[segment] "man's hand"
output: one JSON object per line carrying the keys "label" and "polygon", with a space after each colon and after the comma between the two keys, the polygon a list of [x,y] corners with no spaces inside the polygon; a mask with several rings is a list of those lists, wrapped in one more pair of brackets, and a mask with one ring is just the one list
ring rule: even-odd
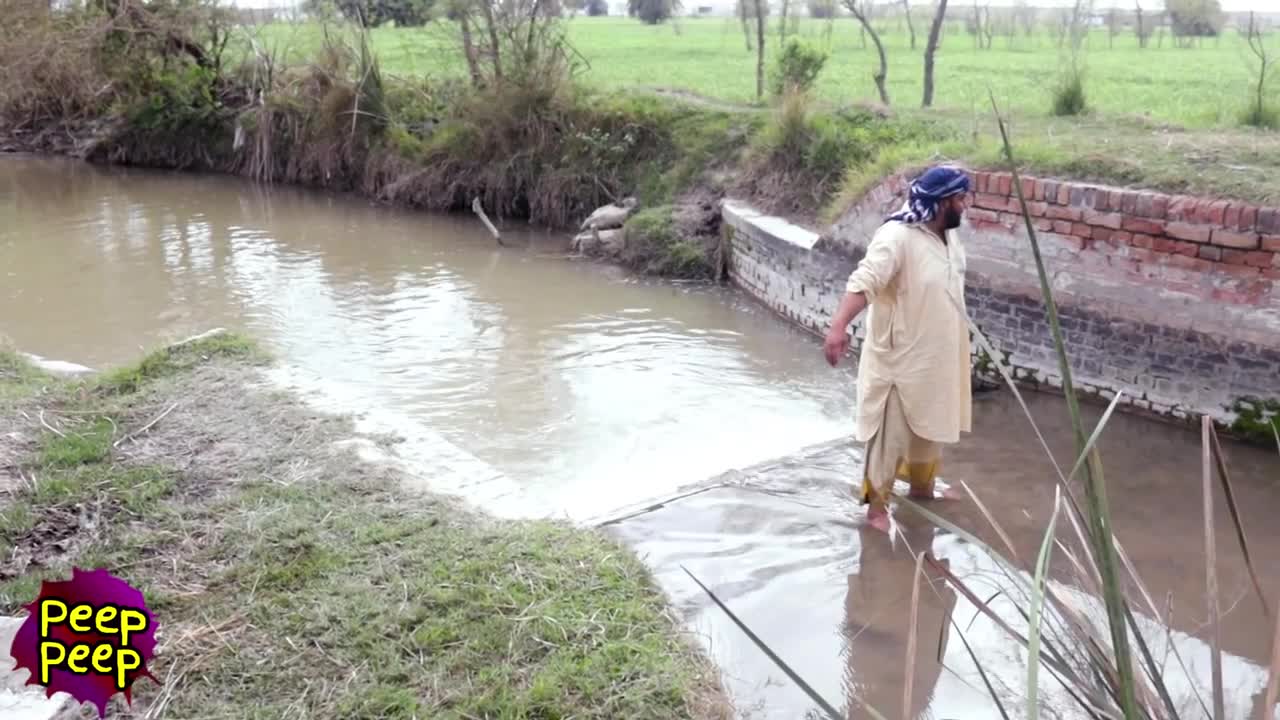
{"label": "man's hand", "polygon": [[847,352],[850,341],[850,337],[847,331],[842,327],[833,325],[826,335],[823,351],[827,361],[832,367],[836,367],[840,359]]}
{"label": "man's hand", "polygon": [[832,324],[826,336],[824,343],[824,354],[829,364],[834,367],[838,364],[840,358],[847,352],[850,342],[850,337],[847,329],[849,325],[867,305],[867,299],[865,295],[860,293],[846,293],[833,317]]}

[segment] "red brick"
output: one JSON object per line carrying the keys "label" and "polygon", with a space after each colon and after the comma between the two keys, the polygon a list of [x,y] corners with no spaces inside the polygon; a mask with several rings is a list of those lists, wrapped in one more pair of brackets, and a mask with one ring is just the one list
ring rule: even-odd
{"label": "red brick", "polygon": [[1219,263],[1216,267],[1221,272],[1236,277],[1251,279],[1258,277],[1261,271],[1260,268],[1250,266],[1224,263]]}
{"label": "red brick", "polygon": [[1269,269],[1265,269],[1261,271],[1262,277],[1275,281],[1280,281],[1280,267],[1276,267]]}
{"label": "red brick", "polygon": [[1132,246],[1139,248],[1150,249],[1154,248],[1157,240],[1157,238],[1150,235],[1140,234],[1135,233],[1132,240]]}
{"label": "red brick", "polygon": [[1003,197],[991,194],[976,194],[974,200],[974,207],[997,211],[1006,211],[1009,206],[1009,201],[1007,197]]}
{"label": "red brick", "polygon": [[1131,247],[1128,251],[1128,255],[1131,259],[1147,263],[1157,263],[1164,259],[1163,255],[1152,250],[1139,247]]}
{"label": "red brick", "polygon": [[1128,215],[1135,215],[1137,212],[1139,193],[1130,191],[1123,192],[1121,211]]}
{"label": "red brick", "polygon": [[1112,236],[1112,243],[1128,245],[1132,242],[1133,237],[1131,233],[1126,231],[1115,231]]}
{"label": "red brick", "polygon": [[1141,192],[1137,194],[1137,203],[1136,214],[1145,217],[1155,217],[1154,212],[1154,204],[1157,194],[1150,192]]}
{"label": "red brick", "polygon": [[1165,219],[1168,215],[1168,207],[1170,200],[1169,196],[1162,194],[1154,194],[1150,217],[1157,219]]}
{"label": "red brick", "polygon": [[996,222],[999,214],[993,211],[975,207],[967,210],[966,215],[971,221],[992,222]]}
{"label": "red brick", "polygon": [[1028,201],[1027,206],[1028,212],[1035,217],[1043,217],[1047,214],[1049,207],[1047,203],[1040,201]]}
{"label": "red brick", "polygon": [[1240,210],[1240,217],[1236,228],[1242,231],[1252,230],[1257,227],[1259,208],[1251,206],[1242,206]]}
{"label": "red brick", "polygon": [[1115,230],[1121,229],[1123,221],[1123,216],[1118,213],[1105,213],[1086,210],[1083,216],[1084,222],[1092,225],[1099,226]]}
{"label": "red brick", "polygon": [[1052,231],[1059,234],[1068,235],[1072,233],[1073,224],[1071,222],[1064,220],[1054,220],[1052,223]]}
{"label": "red brick", "polygon": [[1053,206],[1046,209],[1046,217],[1056,220],[1067,220],[1075,222],[1080,222],[1083,218],[1083,211],[1075,208]]}
{"label": "red brick", "polygon": [[1122,228],[1130,232],[1157,235],[1165,233],[1165,223],[1162,221],[1156,221],[1132,217],[1124,217],[1122,223]]}
{"label": "red brick", "polygon": [[1109,210],[1114,211],[1122,211],[1123,207],[1125,192],[1121,190],[1114,190],[1109,192],[1107,204]]}
{"label": "red brick", "polygon": [[1225,224],[1225,215],[1230,203],[1226,201],[1219,200],[1210,202],[1202,202],[1197,205],[1196,212],[1196,217],[1199,222],[1219,226]]}
{"label": "red brick", "polygon": [[1023,177],[1020,178],[1021,184],[1022,196],[1029,201],[1034,199],[1035,189],[1035,179]]}
{"label": "red brick", "polygon": [[1211,238],[1212,244],[1224,247],[1249,250],[1256,249],[1260,246],[1260,236],[1255,233],[1241,233],[1219,229],[1214,229]]}
{"label": "red brick", "polygon": [[1259,232],[1266,234],[1280,234],[1280,209],[1274,208],[1259,209],[1256,227]]}
{"label": "red brick", "polygon": [[1184,222],[1169,222],[1166,227],[1166,234],[1173,238],[1195,242],[1204,243],[1209,243],[1212,233],[1212,228],[1206,226],[1194,225]]}
{"label": "red brick", "polygon": [[1263,235],[1261,238],[1261,245],[1262,249],[1277,253],[1280,253],[1280,235]]}
{"label": "red brick", "polygon": [[1222,249],[1217,247],[1207,246],[1198,246],[1198,256],[1202,259],[1218,262],[1223,259]]}
{"label": "red brick", "polygon": [[1071,186],[1067,184],[1061,184],[1058,189],[1057,198],[1057,204],[1065,206],[1070,205]]}
{"label": "red brick", "polygon": [[1035,220],[1034,224],[1037,230],[1043,232],[1051,232],[1053,229],[1054,221],[1044,218],[1040,218]]}
{"label": "red brick", "polygon": [[1043,186],[1043,199],[1049,203],[1056,203],[1058,198],[1059,184],[1058,182],[1051,180],[1043,180],[1041,182]]}
{"label": "red brick", "polygon": [[1198,204],[1195,198],[1184,196],[1174,196],[1170,198],[1166,216],[1170,221],[1191,222],[1195,221],[1196,209]]}
{"label": "red brick", "polygon": [[1092,232],[1093,228],[1088,225],[1081,223],[1073,223],[1071,234],[1083,238],[1088,239],[1092,238]]}
{"label": "red brick", "polygon": [[1217,267],[1225,267],[1220,264],[1198,258],[1181,255],[1172,255],[1167,258],[1168,264],[1174,267],[1191,270],[1206,272],[1210,271]]}
{"label": "red brick", "polygon": [[1101,242],[1110,242],[1113,231],[1112,230],[1104,227],[1093,227],[1091,236],[1093,240]]}
{"label": "red brick", "polygon": [[1001,173],[995,176],[998,184],[995,190],[996,194],[1007,197],[1012,194],[1012,175],[1007,173]]}
{"label": "red brick", "polygon": [[1173,254],[1182,255],[1190,257],[1194,257],[1198,255],[1198,251],[1203,246],[1190,242],[1177,241],[1173,243],[1173,247],[1171,251]]}
{"label": "red brick", "polygon": [[1275,256],[1273,253],[1264,251],[1241,251],[1228,249],[1223,251],[1223,258],[1225,262],[1235,265],[1242,265],[1260,268],[1266,268],[1271,267]]}
{"label": "red brick", "polygon": [[1239,229],[1241,212],[1244,207],[1234,204],[1227,208],[1224,221],[1224,227],[1231,229]]}

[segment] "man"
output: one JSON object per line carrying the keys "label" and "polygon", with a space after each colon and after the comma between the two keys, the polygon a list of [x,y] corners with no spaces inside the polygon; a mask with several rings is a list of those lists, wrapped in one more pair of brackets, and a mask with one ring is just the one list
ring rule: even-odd
{"label": "man", "polygon": [[868,524],[887,533],[889,529],[888,505],[895,478],[910,482],[912,498],[932,499],[942,444],[957,443],[960,434],[971,430],[970,351],[964,296],[965,255],[959,242],[948,233],[960,225],[968,201],[969,179],[961,170],[935,166],[911,184],[908,201],[878,229],[867,248],[865,256],[847,280],[846,291],[824,342],[825,359],[834,367],[847,350],[850,340],[847,327],[869,305],[870,311],[858,369],[855,438],[867,445],[861,503],[868,506]]}

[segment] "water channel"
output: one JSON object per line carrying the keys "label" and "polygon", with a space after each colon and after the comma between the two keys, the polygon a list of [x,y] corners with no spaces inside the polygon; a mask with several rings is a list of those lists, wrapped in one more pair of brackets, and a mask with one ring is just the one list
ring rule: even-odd
{"label": "water channel", "polygon": [[[528,512],[587,521],[694,488],[691,495],[606,526],[645,556],[668,592],[709,644],[743,710],[753,717],[801,718],[812,704],[713,607],[680,568],[686,566],[712,587],[822,694],[860,718],[851,696],[865,697],[890,717],[901,717],[903,665],[914,564],[903,548],[863,532],[848,480],[860,472],[860,451],[847,443],[854,371],[825,365],[817,342],[731,289],[638,280],[622,271],[566,257],[564,238],[531,230],[508,230],[509,247],[499,247],[477,221],[375,207],[364,200],[287,188],[266,189],[231,178],[94,167],[58,158],[0,157],[0,331],[26,352],[97,367],[130,361],[144,349],[218,326],[248,331],[288,364],[324,382],[351,407],[377,407],[410,418],[474,461],[503,475]],[[1167,637],[1196,677],[1208,678],[1199,438],[1192,432],[1130,417],[1117,417],[1101,444],[1120,538],[1154,598],[1170,612],[1175,633]],[[1034,556],[1053,503],[1052,469],[1011,395],[996,392],[977,401],[974,433],[947,457],[944,478],[952,488],[969,485],[1001,522],[1020,554]],[[1025,658],[966,602],[937,585],[921,601],[913,712],[940,719],[997,717],[951,620],[1013,695],[1025,676]],[[1217,519],[1229,707],[1244,718],[1263,684],[1271,632],[1248,582],[1225,511]],[[1265,591],[1280,592],[1280,557],[1266,551],[1280,541],[1280,464],[1276,454],[1229,444],[1226,450]],[[905,520],[903,543],[932,551],[964,579],[1000,588],[991,558],[972,542]],[[1065,406],[1048,395],[1028,399],[1060,463],[1070,461]],[[997,540],[972,502],[939,503],[939,512],[991,543]],[[1092,602],[1063,575],[1054,578],[1085,607]],[[1044,705],[1076,717],[1050,686]],[[1189,684],[1179,698],[1195,704]]]}

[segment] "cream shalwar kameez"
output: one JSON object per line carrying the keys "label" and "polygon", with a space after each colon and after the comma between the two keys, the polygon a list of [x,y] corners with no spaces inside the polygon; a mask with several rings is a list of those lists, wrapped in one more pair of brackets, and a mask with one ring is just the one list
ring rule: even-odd
{"label": "cream shalwar kameez", "polygon": [[897,477],[909,481],[916,487],[931,488],[942,444],[957,443],[960,433],[971,430],[970,344],[964,293],[965,256],[963,246],[953,233],[946,244],[927,227],[891,221],[881,226],[874,236],[862,261],[848,278],[846,291],[865,293],[869,307],[858,370],[855,438],[866,444],[866,471],[862,501],[884,505]]}

